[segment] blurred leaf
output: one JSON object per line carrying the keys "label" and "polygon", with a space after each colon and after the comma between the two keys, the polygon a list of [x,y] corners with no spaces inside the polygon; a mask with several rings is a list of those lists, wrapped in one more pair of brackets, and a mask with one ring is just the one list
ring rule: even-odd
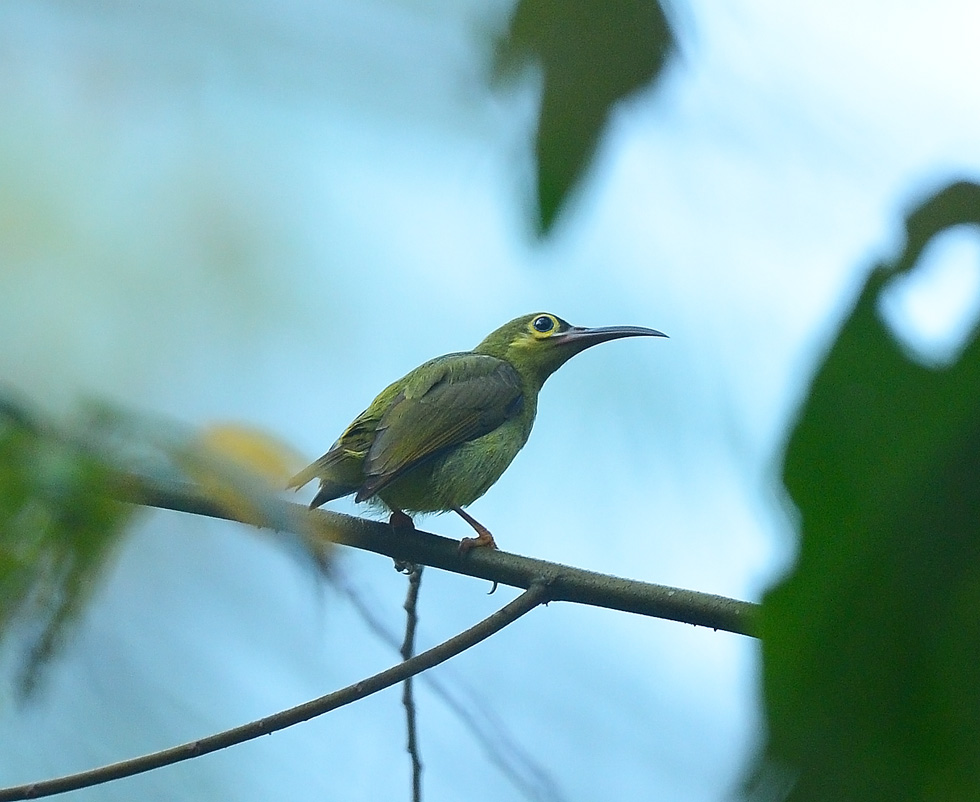
{"label": "blurred leaf", "polygon": [[287,481],[305,462],[293,449],[264,432],[239,425],[215,424],[203,429],[197,436],[171,449],[171,456],[179,468],[210,498],[232,517],[255,525],[280,529],[285,522],[278,520],[281,496]]}
{"label": "blurred leaf", "polygon": [[296,450],[264,431],[238,424],[209,424],[202,430],[197,439],[202,448],[233,461],[280,488],[307,462]]}
{"label": "blurred leaf", "polygon": [[189,431],[169,422],[100,405],[90,407],[84,430],[92,448],[106,455],[131,487],[139,485],[147,496],[167,495],[167,489],[188,484],[233,519],[276,532],[276,542],[313,561],[319,569],[325,568],[330,538],[320,519],[298,512],[294,504],[286,504],[282,498],[287,480],[306,462],[296,451],[266,432],[238,424],[212,424],[197,431]]}
{"label": "blurred leaf", "polygon": [[530,59],[539,62],[544,74],[544,87],[536,144],[538,179],[539,232],[548,233],[568,196],[586,170],[614,104],[657,79],[674,47],[674,38],[660,2],[648,0],[520,0],[507,33],[498,46],[497,76],[513,71],[517,64]]}
{"label": "blurred leaf", "polygon": [[[15,642],[22,651],[20,686],[27,693],[37,682],[40,668],[52,655],[95,588],[136,507],[114,499],[117,490],[128,485],[165,489],[192,481],[203,494],[233,518],[271,529],[303,532],[302,525],[317,526],[307,515],[297,522],[293,505],[282,504],[284,482],[301,462],[300,456],[268,435],[242,426],[216,425],[192,435],[171,424],[91,403],[77,419],[60,428],[36,420],[22,405],[0,396],[0,640]],[[322,570],[326,565],[326,538],[322,532],[310,531],[302,535],[280,534],[276,541],[301,553]]]}
{"label": "blurred leaf", "polygon": [[980,341],[975,330],[959,361],[942,370],[913,363],[887,330],[877,311],[879,295],[894,275],[911,269],[928,241],[948,226],[980,222],[980,186],[960,181],[930,198],[907,218],[908,246],[894,266],[880,266],[872,273],[812,385],[785,454],[784,483],[801,514],[802,542],[798,566],[764,600],[762,627],[768,743],[750,788],[755,798],[805,800],[980,800],[980,426]]}
{"label": "blurred leaf", "polygon": [[8,400],[0,398],[0,636],[7,637],[14,628],[25,638],[26,646],[20,678],[21,691],[29,692],[36,682],[40,666],[48,660],[94,588],[134,509],[109,498],[106,491],[114,473],[104,462],[33,421],[23,408]]}

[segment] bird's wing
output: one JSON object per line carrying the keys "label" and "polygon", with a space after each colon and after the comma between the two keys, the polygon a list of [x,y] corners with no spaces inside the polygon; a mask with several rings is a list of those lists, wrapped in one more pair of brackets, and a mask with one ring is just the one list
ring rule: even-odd
{"label": "bird's wing", "polygon": [[[332,446],[328,452],[290,479],[286,487],[288,489],[298,489],[316,478],[329,482],[335,467],[346,460],[363,458],[367,453],[374,438],[374,429],[379,421],[368,409],[356,418]],[[356,485],[345,492],[349,493],[356,489]]]}
{"label": "bird's wing", "polygon": [[408,375],[403,389],[395,398],[379,422],[364,464],[365,480],[356,497],[357,502],[369,498],[414,465],[447,449],[489,433],[520,411],[523,399],[520,376],[511,364],[494,357],[467,353],[449,355],[432,361]]}

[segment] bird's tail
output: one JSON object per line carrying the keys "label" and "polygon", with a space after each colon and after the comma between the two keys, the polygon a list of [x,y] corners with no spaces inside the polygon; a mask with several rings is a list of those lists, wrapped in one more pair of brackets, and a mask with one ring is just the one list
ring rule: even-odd
{"label": "bird's tail", "polygon": [[305,468],[290,479],[286,485],[286,489],[298,490],[314,479],[320,479],[320,486],[316,495],[310,505],[311,509],[320,506],[328,501],[356,492],[359,487],[329,478],[332,469],[339,460],[337,452],[333,450]]}
{"label": "bird's tail", "polygon": [[328,480],[321,479],[321,484],[319,489],[314,498],[310,503],[310,509],[314,509],[329,501],[345,496],[349,495],[357,490],[357,488]]}
{"label": "bird's tail", "polygon": [[320,467],[320,461],[318,460],[305,468],[288,480],[286,489],[298,490],[317,477]]}

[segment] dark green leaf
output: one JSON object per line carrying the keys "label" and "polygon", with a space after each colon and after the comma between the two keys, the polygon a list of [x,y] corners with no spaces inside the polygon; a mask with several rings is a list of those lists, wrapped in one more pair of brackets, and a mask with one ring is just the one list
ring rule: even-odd
{"label": "dark green leaf", "polygon": [[765,753],[751,787],[756,798],[847,801],[980,799],[980,416],[980,342],[975,333],[956,364],[939,370],[913,363],[889,333],[878,313],[878,297],[893,276],[912,267],[928,241],[947,226],[980,222],[980,186],[961,181],[939,192],[908,216],[908,246],[894,266],[880,266],[872,274],[815,379],[789,443],[784,464],[784,483],[801,515],[802,541],[798,566],[764,600],[762,623],[765,693],[769,730]]}
{"label": "dark green leaf", "polygon": [[571,191],[586,170],[613,105],[659,76],[674,45],[674,38],[661,4],[652,0],[521,0],[511,21],[509,32],[498,48],[500,69],[529,58],[538,61],[544,73],[544,87],[536,144],[540,232],[548,232]]}

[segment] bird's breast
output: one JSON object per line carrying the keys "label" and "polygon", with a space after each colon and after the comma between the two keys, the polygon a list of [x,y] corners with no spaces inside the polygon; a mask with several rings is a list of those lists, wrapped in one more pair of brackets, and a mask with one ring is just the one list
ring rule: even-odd
{"label": "bird's breast", "polygon": [[529,428],[520,417],[509,420],[491,432],[473,440],[454,446],[423,461],[393,481],[378,494],[386,505],[409,512],[439,512],[467,506],[480,497],[499,479],[527,441]]}

